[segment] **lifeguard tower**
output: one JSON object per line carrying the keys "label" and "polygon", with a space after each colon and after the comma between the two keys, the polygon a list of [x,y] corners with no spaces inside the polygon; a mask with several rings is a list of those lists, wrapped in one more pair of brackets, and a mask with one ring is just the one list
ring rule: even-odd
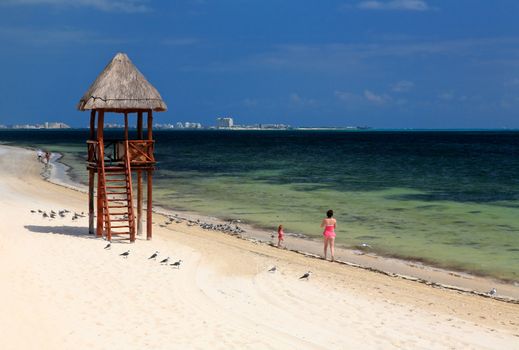
{"label": "lifeguard tower", "polygon": [[[114,235],[127,236],[131,242],[135,241],[136,233],[142,235],[143,173],[145,173],[147,182],[146,229],[146,236],[148,240],[152,238],[152,178],[156,163],[154,156],[154,142],[152,132],[153,112],[166,111],[167,107],[159,93],[146,79],[133,64],[125,53],[118,53],[100,74],[81,99],[77,107],[81,111],[90,110],[90,134],[87,143],[88,151],[87,168],[89,172],[89,232],[100,237],[104,235],[109,242]],[[121,113],[124,117],[124,139],[104,139],[104,113]],[[129,139],[128,117],[133,113],[137,114],[136,139]],[[132,173],[137,173],[137,218],[135,219],[132,185]],[[97,174],[97,225],[94,231],[94,187]],[[147,134],[143,135],[143,118],[146,113],[147,119]]]}

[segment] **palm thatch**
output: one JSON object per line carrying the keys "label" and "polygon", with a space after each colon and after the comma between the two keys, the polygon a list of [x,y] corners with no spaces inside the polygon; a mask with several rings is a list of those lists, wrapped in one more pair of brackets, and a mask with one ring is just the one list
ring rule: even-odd
{"label": "palm thatch", "polygon": [[81,99],[77,107],[81,111],[102,109],[114,111],[122,111],[143,110],[166,111],[167,107],[158,91],[152,86],[124,53],[118,53],[100,74]]}

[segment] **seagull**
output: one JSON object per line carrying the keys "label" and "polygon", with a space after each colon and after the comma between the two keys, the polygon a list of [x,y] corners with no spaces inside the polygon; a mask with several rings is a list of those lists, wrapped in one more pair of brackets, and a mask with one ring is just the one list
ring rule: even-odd
{"label": "seagull", "polygon": [[162,264],[167,264],[169,260],[169,257],[166,258],[159,262]]}
{"label": "seagull", "polygon": [[277,271],[277,267],[275,266],[274,266],[267,271],[273,273]]}
{"label": "seagull", "polygon": [[362,243],[361,242],[360,247],[365,248],[371,248],[371,246],[367,243]]}
{"label": "seagull", "polygon": [[35,210],[31,210],[31,213],[36,213],[36,211]]}
{"label": "seagull", "polygon": [[492,288],[488,293],[490,296],[494,296],[498,293],[497,292],[496,288]]}
{"label": "seagull", "polygon": [[45,212],[44,211],[42,216],[45,218],[49,217],[47,216],[49,215]]}
{"label": "seagull", "polygon": [[129,255],[130,251],[129,250],[121,254],[120,255],[120,256],[124,256],[122,257],[127,258]]}
{"label": "seagull", "polygon": [[109,243],[103,248],[108,250],[111,249],[111,243]]}
{"label": "seagull", "polygon": [[155,253],[148,258],[149,259],[147,260],[152,259],[156,260],[157,255],[158,257],[159,251],[156,251]]}
{"label": "seagull", "polygon": [[40,209],[38,209],[38,213],[42,213],[42,210]]}
{"label": "seagull", "polygon": [[307,272],[299,278],[300,280],[303,279],[308,280],[312,273],[312,272],[309,271]]}
{"label": "seagull", "polygon": [[179,260],[177,261],[172,264],[169,265],[172,266],[178,269],[179,269],[180,266],[182,262],[182,260]]}

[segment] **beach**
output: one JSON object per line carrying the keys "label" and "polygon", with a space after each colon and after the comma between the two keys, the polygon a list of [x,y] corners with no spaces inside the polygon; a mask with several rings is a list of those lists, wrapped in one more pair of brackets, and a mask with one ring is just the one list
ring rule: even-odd
{"label": "beach", "polygon": [[[167,216],[156,213],[154,217],[154,238],[149,242],[139,236],[135,244],[114,240],[110,250],[103,249],[107,242],[88,234],[88,217],[72,220],[71,214],[53,219],[43,217],[37,210],[87,212],[87,196],[82,192],[45,181],[42,177],[43,165],[36,161],[33,151],[3,145],[0,149],[0,217],[2,224],[0,235],[0,310],[0,339],[2,349],[68,349],[72,348],[113,349],[215,349],[239,348],[244,349],[342,349],[346,348],[387,349],[519,349],[519,304],[503,299],[517,297],[517,287],[482,278],[444,275],[476,282],[478,287],[468,288],[482,293],[495,286],[503,300],[453,289],[444,288],[345,264],[331,263],[289,250],[277,249],[252,237],[238,237],[186,224],[165,225]],[[157,250],[160,258],[170,257],[171,261],[183,260],[179,270],[147,258]],[[340,257],[346,262],[364,264],[352,258],[370,260],[374,257],[353,254]],[[313,273],[308,281],[298,279],[307,270]],[[127,259],[118,255],[128,250],[130,254]],[[453,280],[441,280],[443,284],[457,284]],[[428,274],[444,273],[432,268]],[[273,266],[277,267],[275,274],[267,271]],[[415,266],[415,270],[424,270],[423,266]],[[384,264],[395,263],[389,258]]]}

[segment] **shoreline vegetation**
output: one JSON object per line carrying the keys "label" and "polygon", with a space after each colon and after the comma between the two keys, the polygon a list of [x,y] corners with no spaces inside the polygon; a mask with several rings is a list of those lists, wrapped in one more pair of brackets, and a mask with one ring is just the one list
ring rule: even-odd
{"label": "shoreline vegetation", "polygon": [[[336,247],[337,256],[336,263],[355,267],[440,288],[448,289],[519,304],[519,281],[500,279],[473,271],[464,271],[448,266],[438,266],[422,258],[406,259],[399,256],[390,256],[377,254],[371,251],[366,247],[349,248],[339,243]],[[264,244],[275,247],[276,236],[267,228],[250,224],[239,219],[230,219],[211,217],[187,210],[155,206],[153,212],[162,215],[163,220],[159,227],[185,223],[189,226],[198,226],[207,231],[215,231],[259,244]],[[71,176],[73,167],[63,161],[63,154],[54,151],[51,158],[51,167],[41,175],[51,183],[87,194],[87,186]],[[313,238],[300,233],[286,232],[285,236],[289,237],[284,249],[299,254],[313,258],[322,259],[322,242]],[[500,295],[491,297],[488,293],[490,286],[497,286]]]}
{"label": "shoreline vegetation", "polygon": [[[271,246],[251,236],[247,226],[240,223],[245,232],[241,236],[203,229],[194,218],[179,212],[172,224],[170,214],[153,213],[154,232],[153,241],[138,235],[135,244],[115,238],[107,248],[107,241],[88,234],[87,197],[84,193],[47,181],[41,174],[53,176],[52,170],[37,161],[33,151],[18,147],[0,146],[0,219],[4,223],[0,235],[0,280],[7,288],[0,288],[0,324],[2,349],[65,349],[78,348],[101,349],[187,348],[294,349],[350,348],[383,349],[421,348],[428,349],[516,349],[519,335],[519,304],[505,301],[507,285],[498,285],[487,279],[450,276],[451,280],[480,281],[481,287],[497,289],[496,296],[479,295],[425,281],[421,283],[355,266],[347,256],[345,264],[333,263],[316,258],[305,247],[299,253]],[[398,261],[361,255],[351,257],[398,266]],[[417,267],[435,278],[439,271]],[[312,241],[290,238],[310,247]],[[165,259],[181,264],[160,264]],[[154,252],[159,260],[150,259]],[[300,279],[311,272],[311,278]]]}

